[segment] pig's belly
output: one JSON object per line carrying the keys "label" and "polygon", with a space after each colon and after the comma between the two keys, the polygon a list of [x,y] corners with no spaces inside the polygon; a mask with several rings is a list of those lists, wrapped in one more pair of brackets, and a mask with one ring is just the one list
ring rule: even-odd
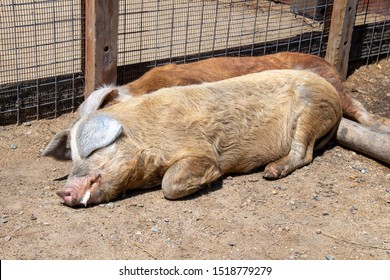
{"label": "pig's belly", "polygon": [[266,137],[259,139],[261,141],[241,141],[231,145],[218,155],[219,165],[222,173],[246,173],[256,168],[258,168],[285,156],[289,153],[291,146],[291,141],[290,136],[274,135],[268,138]]}

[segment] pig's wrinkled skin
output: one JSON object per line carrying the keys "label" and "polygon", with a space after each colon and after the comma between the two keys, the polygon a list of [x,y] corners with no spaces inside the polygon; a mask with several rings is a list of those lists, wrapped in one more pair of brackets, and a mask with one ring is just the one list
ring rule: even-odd
{"label": "pig's wrinkled skin", "polygon": [[55,136],[48,146],[54,154],[68,153],[71,148],[73,167],[64,189],[58,193],[66,205],[74,207],[103,203],[114,199],[125,191],[140,188],[148,188],[161,185],[164,196],[168,199],[178,199],[194,193],[205,185],[228,173],[245,173],[267,164],[263,176],[272,179],[284,177],[296,169],[308,164],[312,161],[314,147],[326,143],[336,130],[341,117],[341,108],[339,94],[328,82],[319,76],[308,71],[286,70],[273,70],[239,77],[213,83],[164,89],[83,116],[77,121],[69,132],[61,134],[70,136],[70,147],[63,147],[67,141],[59,141]]}

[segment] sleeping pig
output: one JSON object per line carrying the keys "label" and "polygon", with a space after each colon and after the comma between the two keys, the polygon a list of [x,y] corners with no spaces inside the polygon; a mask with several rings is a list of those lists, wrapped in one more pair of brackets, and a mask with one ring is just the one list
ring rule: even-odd
{"label": "sleeping pig", "polygon": [[127,100],[133,97],[149,93],[162,88],[182,85],[199,84],[205,82],[212,82],[252,73],[268,70],[284,69],[307,70],[315,73],[321,76],[334,86],[340,97],[343,114],[343,116],[383,133],[390,133],[390,119],[368,112],[364,106],[357,100],[343,91],[343,83],[335,67],[331,65],[323,59],[317,56],[308,54],[292,52],[281,52],[279,53],[261,56],[245,57],[216,57],[185,64],[169,64],[153,68],[137,79],[125,85],[115,87],[118,91],[112,91],[114,86],[103,87],[93,92],[83,103],[80,107],[80,113],[83,114]]}
{"label": "sleeping pig", "polygon": [[[207,184],[228,173],[246,173],[265,164],[264,177],[272,179],[284,177],[296,169],[308,164],[312,161],[313,149],[326,143],[336,130],[341,118],[340,98],[334,87],[321,77],[309,71],[287,70],[271,70],[201,85],[181,86],[167,88],[84,115],[77,121],[69,131],[61,132],[61,137],[54,137],[47,147],[49,153],[60,154],[71,153],[73,166],[64,188],[58,194],[68,206],[83,206],[108,202],[124,192],[134,189],[155,187],[161,185],[164,196],[168,199],[177,199],[192,194]],[[65,145],[70,138],[70,147]]]}

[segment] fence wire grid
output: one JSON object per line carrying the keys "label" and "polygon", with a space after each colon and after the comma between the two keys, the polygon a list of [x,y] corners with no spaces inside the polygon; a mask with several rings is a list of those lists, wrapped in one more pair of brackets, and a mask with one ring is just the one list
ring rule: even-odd
{"label": "fence wire grid", "polygon": [[127,82],[142,75],[149,68],[171,62],[184,63],[217,56],[244,56],[261,55],[283,51],[296,51],[316,54],[325,56],[326,45],[330,16],[326,18],[327,11],[331,11],[331,5],[327,0],[300,6],[296,4],[292,5],[281,1],[260,1],[226,0],[214,1],[198,0],[190,1],[186,0],[132,1],[120,0],[119,31],[119,49],[118,53],[119,63],[119,73],[118,78],[121,83]]}
{"label": "fence wire grid", "polygon": [[62,113],[74,110],[83,98],[83,53],[84,37],[83,33],[84,15],[84,9],[80,0],[58,0],[54,1],[30,0],[2,0],[0,7],[0,41],[2,47],[0,51],[0,124],[20,123],[27,120],[48,117],[55,117]]}
{"label": "fence wire grid", "polygon": [[[118,83],[122,84],[137,78],[153,67],[168,63],[185,63],[217,56],[244,56],[261,55],[285,51],[294,51],[314,54],[324,57],[326,49],[332,9],[333,0],[281,0],[277,1],[259,0],[119,0],[118,53]],[[56,117],[64,112],[74,111],[83,100],[84,83],[85,29],[85,0],[0,0],[0,41],[2,47],[0,51],[0,125],[19,123],[33,119]],[[389,57],[390,25],[389,19],[390,0],[360,0],[357,14],[350,59],[352,67],[377,61],[383,57]]]}

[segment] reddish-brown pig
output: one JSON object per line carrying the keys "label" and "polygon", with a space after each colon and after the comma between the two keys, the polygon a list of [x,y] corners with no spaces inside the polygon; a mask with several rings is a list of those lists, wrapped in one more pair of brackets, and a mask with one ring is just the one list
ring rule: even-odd
{"label": "reddish-brown pig", "polygon": [[257,57],[226,57],[212,58],[191,63],[178,65],[172,64],[153,68],[138,79],[123,86],[115,87],[119,90],[113,94],[112,87],[102,88],[92,93],[81,106],[81,113],[86,113],[126,100],[132,97],[152,92],[161,88],[183,85],[198,84],[205,82],[212,82],[252,73],[275,69],[287,69],[306,70],[311,71],[323,77],[336,88],[341,100],[343,115],[348,118],[358,122],[364,125],[386,133],[390,133],[390,120],[373,114],[369,113],[360,102],[348,95],[343,90],[343,84],[336,69],[323,59],[317,56],[306,54],[290,52],[283,52],[279,53]]}
{"label": "reddish-brown pig", "polygon": [[[225,174],[248,172],[265,164],[264,177],[274,179],[284,177],[296,169],[308,164],[312,161],[313,149],[326,143],[336,130],[341,118],[341,108],[339,95],[333,86],[320,76],[308,71],[286,70],[271,70],[201,85],[181,86],[161,89],[149,95],[145,95],[93,112],[81,116],[68,133],[63,133],[61,138],[53,138],[47,149],[55,149],[58,154],[72,152],[73,166],[64,190],[57,192],[67,206],[82,206],[106,202],[129,190],[140,188],[148,188],[161,185],[164,196],[169,199],[177,199],[191,194]],[[70,147],[66,146],[68,136],[70,140]],[[118,94],[114,88],[110,94]]]}

